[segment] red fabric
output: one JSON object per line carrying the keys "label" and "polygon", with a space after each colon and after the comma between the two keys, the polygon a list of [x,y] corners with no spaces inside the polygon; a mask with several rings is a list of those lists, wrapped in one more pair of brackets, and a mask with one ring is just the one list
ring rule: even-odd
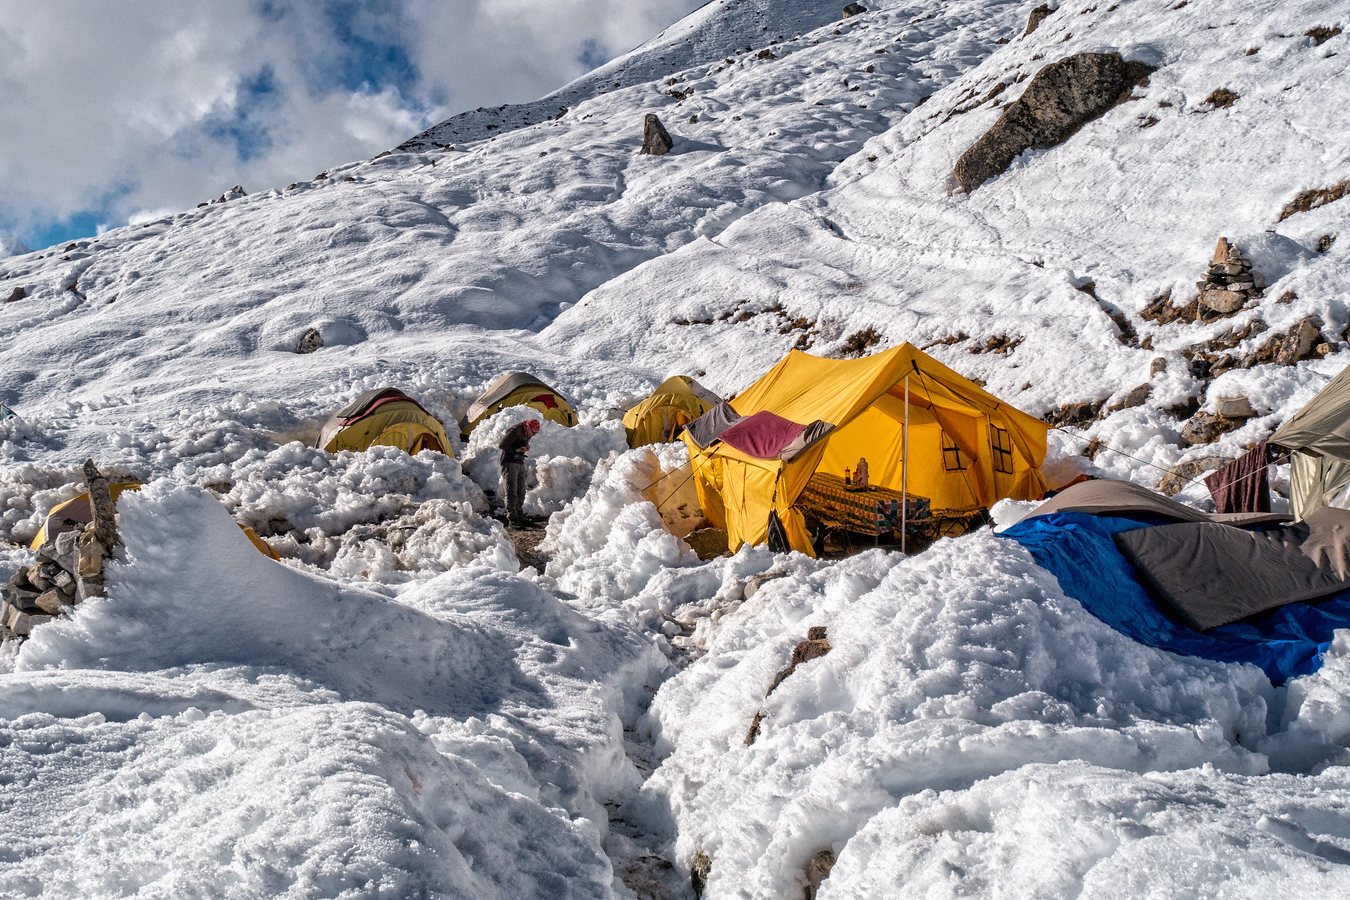
{"label": "red fabric", "polygon": [[558,404],[554,395],[550,393],[546,393],[533,397],[530,402],[542,403],[548,409],[554,409],[558,408]]}
{"label": "red fabric", "polygon": [[387,403],[404,401],[412,403],[425,414],[430,415],[417,401],[402,392],[392,388],[378,397],[363,411],[355,415],[342,420],[341,425],[347,427],[370,415],[381,406]]}
{"label": "red fabric", "polygon": [[721,441],[752,457],[764,459],[773,459],[807,427],[793,422],[768,411],[761,411],[743,419],[735,425],[722,432],[719,437]]}

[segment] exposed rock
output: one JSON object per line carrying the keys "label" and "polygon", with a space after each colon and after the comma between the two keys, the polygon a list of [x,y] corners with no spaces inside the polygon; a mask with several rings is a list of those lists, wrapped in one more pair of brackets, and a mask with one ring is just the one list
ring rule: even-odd
{"label": "exposed rock", "polygon": [[1152,362],[1150,368],[1150,379],[1161,373],[1165,372],[1167,368],[1167,359],[1164,357],[1156,357]]}
{"label": "exposed rock", "polygon": [[1342,33],[1342,29],[1338,26],[1319,26],[1308,30],[1304,35],[1313,39],[1313,46],[1319,46],[1326,41]]}
{"label": "exposed rock", "polygon": [[51,590],[40,595],[34,600],[34,605],[49,615],[55,616],[59,614],[65,606],[70,605],[63,602],[61,595],[57,591]]}
{"label": "exposed rock", "polygon": [[1225,465],[1232,460],[1219,456],[1211,456],[1182,462],[1171,468],[1159,482],[1158,491],[1167,496],[1175,495],[1200,476]]}
{"label": "exposed rock", "polygon": [[1112,408],[1113,411],[1127,409],[1136,408],[1143,405],[1151,395],[1152,389],[1151,385],[1146,383],[1138,386],[1130,391],[1120,403]]}
{"label": "exposed rock", "polygon": [[93,526],[92,531],[97,539],[107,550],[111,550],[118,540],[116,525],[115,509],[107,480],[99,471],[92,459],[87,459],[83,466],[83,474],[93,513]]}
{"label": "exposed rock", "polygon": [[[756,55],[756,58],[762,60],[773,60],[777,58],[775,54],[769,49],[765,48]],[[696,118],[691,120],[696,122]]]}
{"label": "exposed rock", "polygon": [[1320,332],[1323,322],[1319,316],[1313,315],[1302,319],[1288,332],[1280,346],[1274,361],[1278,365],[1287,366],[1306,359],[1318,358],[1317,349],[1322,342]]}
{"label": "exposed rock", "polygon": [[835,854],[830,848],[817,852],[808,863],[806,870],[806,876],[807,884],[804,895],[805,900],[815,900],[820,886],[829,875],[836,860]]}
{"label": "exposed rock", "polygon": [[25,299],[28,295],[26,289],[20,285],[14,289],[6,299],[6,302],[14,302]]}
{"label": "exposed rock", "polygon": [[641,154],[661,156],[667,153],[673,148],[673,141],[656,114],[646,114],[644,121],[644,127],[643,144],[641,150]]}
{"label": "exposed rock", "polygon": [[1155,68],[1141,62],[1126,61],[1117,53],[1089,53],[1068,57],[1039,70],[1020,97],[1011,103],[993,127],[959,158],[953,174],[963,191],[969,193],[989,179],[1002,173],[1020,153],[1028,149],[1048,149],[1064,141],[1080,128],[1128,97],[1134,86],[1145,80]]}
{"label": "exposed rock", "polygon": [[832,646],[826,637],[826,626],[815,626],[809,630],[807,640],[801,642],[794,648],[789,665],[777,673],[765,696],[767,697],[788,677],[793,673],[798,665],[823,656],[831,652]]}
{"label": "exposed rock", "polygon": [[1281,221],[1295,214],[1308,211],[1329,203],[1339,200],[1350,194],[1350,178],[1328,188],[1308,190],[1300,193],[1281,210],[1277,221]]}
{"label": "exposed rock", "polygon": [[310,328],[300,338],[295,347],[294,352],[298,354],[306,354],[314,352],[323,347],[324,343],[320,332],[314,328]]}
{"label": "exposed rock", "polygon": [[744,746],[750,746],[754,744],[760,733],[762,720],[765,718],[765,714],[762,710],[756,712],[751,724],[743,741]]}
{"label": "exposed rock", "polygon": [[1180,438],[1183,443],[1191,446],[1211,443],[1227,432],[1234,430],[1244,424],[1243,420],[1233,419],[1218,415],[1201,412],[1192,417],[1181,430]]}
{"label": "exposed rock", "polygon": [[1102,410],[1105,401],[1100,400],[1067,404],[1052,410],[1043,417],[1043,421],[1055,427],[1084,427],[1097,420]]}
{"label": "exposed rock", "polygon": [[1235,314],[1247,303],[1247,293],[1240,291],[1232,291],[1225,289],[1207,289],[1201,291],[1200,298],[1201,306],[1222,316]]}
{"label": "exposed rock", "polygon": [[1334,243],[1336,236],[1329,234],[1324,234],[1319,239],[1315,248],[1317,253],[1326,253]]}
{"label": "exposed rock", "polygon": [[1217,88],[1205,99],[1204,103],[1209,105],[1214,109],[1231,107],[1241,97],[1237,93],[1225,88]]}
{"label": "exposed rock", "polygon": [[697,898],[701,898],[706,887],[712,864],[710,857],[702,850],[698,850],[694,855],[690,868],[690,874],[691,886]]}
{"label": "exposed rock", "polygon": [[1027,25],[1023,37],[1027,36],[1033,33],[1045,19],[1050,15],[1052,11],[1048,5],[1042,4],[1030,13]]}
{"label": "exposed rock", "polygon": [[846,19],[865,13],[867,9],[857,2],[851,2],[842,9],[842,17]]}

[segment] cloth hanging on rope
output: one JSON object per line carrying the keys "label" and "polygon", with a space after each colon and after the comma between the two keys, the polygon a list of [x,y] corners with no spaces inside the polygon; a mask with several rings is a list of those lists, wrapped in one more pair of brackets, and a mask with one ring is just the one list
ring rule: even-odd
{"label": "cloth hanging on rope", "polygon": [[1218,513],[1248,512],[1267,512],[1271,511],[1268,473],[1269,453],[1267,441],[1263,440],[1245,454],[1205,477],[1205,483],[1213,498]]}

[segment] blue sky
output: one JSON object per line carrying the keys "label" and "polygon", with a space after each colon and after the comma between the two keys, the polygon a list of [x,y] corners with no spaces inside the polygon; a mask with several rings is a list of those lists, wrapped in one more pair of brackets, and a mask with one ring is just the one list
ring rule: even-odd
{"label": "blue sky", "polygon": [[217,0],[208,4],[158,0],[97,4],[74,0],[46,0],[36,4],[0,3],[0,240],[13,233],[33,250],[93,235],[104,229],[196,206],[239,184],[252,192],[286,184],[340,163],[367,158],[464,109],[534,99],[638,44],[701,4],[700,0]]}

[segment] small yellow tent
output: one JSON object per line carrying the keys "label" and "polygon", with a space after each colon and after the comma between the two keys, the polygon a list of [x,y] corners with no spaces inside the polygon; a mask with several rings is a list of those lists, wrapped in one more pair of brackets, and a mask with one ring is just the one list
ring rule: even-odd
{"label": "small yellow tent", "polygon": [[691,377],[678,375],[665,379],[652,394],[628,410],[623,418],[629,446],[634,448],[650,444],[672,442],[681,429],[716,405],[720,398],[705,389]]}
{"label": "small yellow tent", "polygon": [[513,406],[528,406],[540,412],[544,419],[569,427],[577,425],[577,418],[571,403],[559,393],[535,377],[522,371],[504,375],[495,380],[472,404],[461,422],[461,433],[467,435],[483,420],[505,408]]}
{"label": "small yellow tent", "polygon": [[[868,460],[871,483],[928,498],[935,514],[979,510],[1002,498],[1025,499],[1040,498],[1046,487],[1039,469],[1045,459],[1047,425],[1006,404],[908,343],[889,350],[855,360],[824,359],[794,350],[740,395],[697,420],[681,435],[689,449],[700,501],[707,519],[727,531],[731,548],[767,540],[771,512],[776,512],[792,548],[811,555],[811,544],[801,512],[793,506],[814,473],[841,476],[863,456]],[[736,447],[718,437],[737,426]]]}
{"label": "small yellow tent", "polygon": [[[38,533],[30,544],[30,549],[36,550],[66,531],[87,525],[93,521],[93,509],[88,492],[84,492],[51,508]],[[137,490],[142,486],[140,482],[133,481],[108,485],[111,497],[115,501],[124,491]]]}
{"label": "small yellow tent", "polygon": [[372,446],[395,446],[412,455],[425,449],[453,455],[450,443],[441,423],[410,397],[397,389],[386,387],[365,392],[330,416],[321,429],[315,446],[330,453],[342,450],[363,451]]}

